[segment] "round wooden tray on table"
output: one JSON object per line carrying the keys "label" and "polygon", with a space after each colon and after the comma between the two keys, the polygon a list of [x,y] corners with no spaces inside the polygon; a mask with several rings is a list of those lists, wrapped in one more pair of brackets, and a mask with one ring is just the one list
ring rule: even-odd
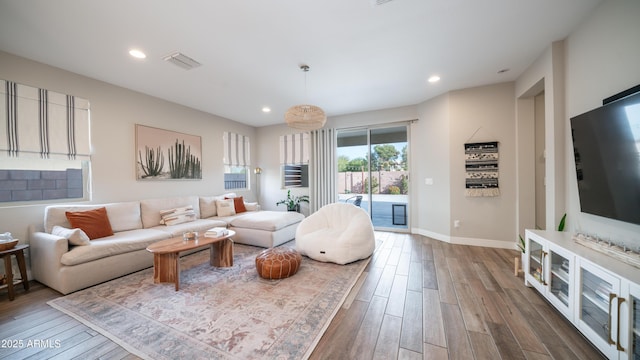
{"label": "round wooden tray on table", "polygon": [[0,251],[3,251],[8,250],[13,248],[18,244],[19,240],[15,239],[14,240],[6,241],[0,241]]}

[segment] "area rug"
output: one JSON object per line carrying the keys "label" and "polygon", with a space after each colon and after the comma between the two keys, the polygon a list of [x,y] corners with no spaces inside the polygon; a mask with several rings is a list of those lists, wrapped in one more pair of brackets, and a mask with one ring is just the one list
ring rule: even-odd
{"label": "area rug", "polygon": [[133,354],[145,359],[307,359],[369,261],[365,259],[345,266],[318,262],[305,257],[297,274],[289,278],[278,280],[266,280],[259,277],[254,264],[256,255],[264,249],[237,244],[234,247],[234,266],[230,268],[216,268],[209,265],[209,251],[202,251],[182,258],[180,290],[176,292],[173,284],[154,284],[152,267],[48,302],[53,307],[71,316],[117,343]]}

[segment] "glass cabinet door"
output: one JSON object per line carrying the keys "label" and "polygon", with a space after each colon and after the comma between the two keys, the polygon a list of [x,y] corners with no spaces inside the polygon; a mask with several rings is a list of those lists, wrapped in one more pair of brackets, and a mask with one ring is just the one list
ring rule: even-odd
{"label": "glass cabinet door", "polygon": [[579,306],[576,312],[579,321],[578,326],[592,342],[596,346],[609,358],[618,358],[619,351],[623,351],[621,347],[620,305],[625,301],[620,297],[621,279],[587,262],[580,261]]}
{"label": "glass cabinet door", "polygon": [[640,359],[640,291],[637,293],[632,293],[630,297],[631,325],[630,323],[631,332],[630,359]]}
{"label": "glass cabinet door", "polygon": [[611,303],[610,294],[614,294],[613,285],[587,270],[582,269],[581,307],[580,312],[581,319],[604,341],[608,341],[610,337],[610,316],[609,311]]}
{"label": "glass cabinet door", "polygon": [[528,271],[531,276],[541,284],[545,284],[544,264],[544,254],[543,245],[539,243],[532,239],[529,239],[529,269]]}
{"label": "glass cabinet door", "polygon": [[570,302],[569,298],[570,294],[570,282],[571,264],[569,259],[553,251],[550,251],[550,263],[551,268],[550,281],[550,293],[566,307],[569,307]]}

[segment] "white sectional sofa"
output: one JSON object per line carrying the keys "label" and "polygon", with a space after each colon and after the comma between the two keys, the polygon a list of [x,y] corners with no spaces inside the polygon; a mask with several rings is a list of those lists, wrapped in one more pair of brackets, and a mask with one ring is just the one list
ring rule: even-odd
{"label": "white sectional sofa", "polygon": [[[105,204],[79,205],[57,205],[46,207],[43,225],[32,226],[30,241],[31,268],[34,279],[62,293],[66,294],[149,267],[153,265],[153,256],[145,249],[150,243],[180,235],[187,231],[203,232],[214,227],[227,227],[236,231],[233,242],[262,247],[273,247],[294,239],[297,227],[304,216],[294,212],[262,211],[256,203],[244,203],[248,211],[228,216],[219,216],[215,201],[235,196],[235,193],[216,196],[188,196]],[[65,213],[91,210],[104,207],[105,209],[114,235],[92,240],[86,245],[72,245],[67,237],[52,234],[54,227],[71,228]],[[195,213],[195,220],[173,225],[162,225],[160,211],[191,205]]]}

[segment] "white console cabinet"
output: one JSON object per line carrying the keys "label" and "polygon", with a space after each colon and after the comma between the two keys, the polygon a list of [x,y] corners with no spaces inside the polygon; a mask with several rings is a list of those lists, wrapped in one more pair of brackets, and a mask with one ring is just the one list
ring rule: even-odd
{"label": "white console cabinet", "polygon": [[640,359],[640,287],[636,284],[630,284],[629,292],[629,297],[630,301],[629,306],[629,316],[626,320],[630,325],[628,343],[630,348],[629,353],[629,359]]}
{"label": "white console cabinet", "polygon": [[610,359],[640,359],[640,273],[640,269],[574,242],[569,233],[552,231],[526,230],[525,284],[534,287],[570,321],[587,338]]}
{"label": "white console cabinet", "polygon": [[529,233],[527,237],[526,249],[528,249],[526,262],[528,266],[525,272],[525,279],[527,284],[534,287],[542,294],[566,317],[570,320],[573,320],[574,288],[574,266],[575,258],[573,254],[569,252],[540,236],[534,233]]}

